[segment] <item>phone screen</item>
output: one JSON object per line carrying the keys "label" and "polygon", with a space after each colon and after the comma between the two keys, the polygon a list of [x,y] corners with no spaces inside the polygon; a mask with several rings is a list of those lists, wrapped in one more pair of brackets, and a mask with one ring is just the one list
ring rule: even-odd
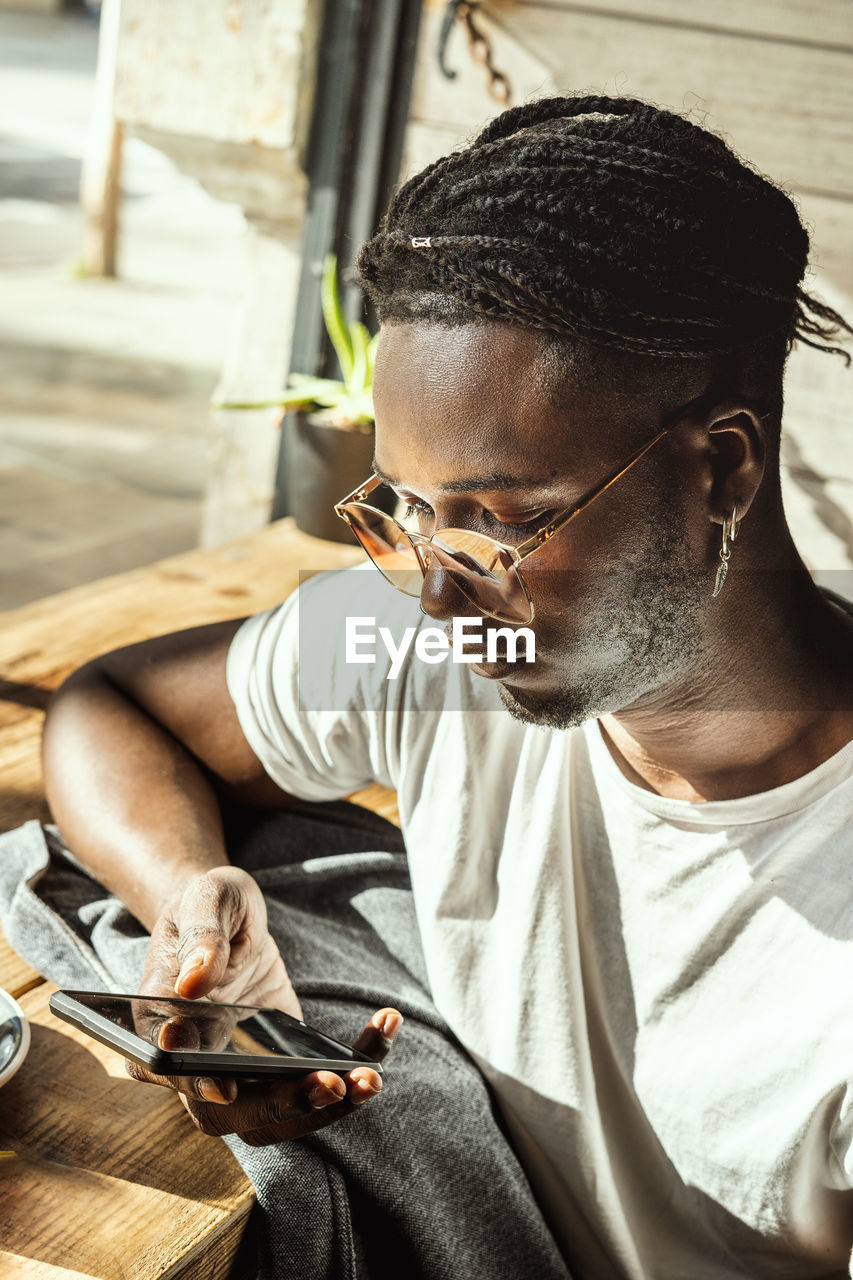
{"label": "phone screen", "polygon": [[[138,995],[134,996],[74,991],[56,994],[66,999],[51,1004],[56,1012],[117,1047],[126,1048],[128,1033],[159,1053],[166,1053],[189,1066],[213,1055],[222,1056],[221,1069],[227,1073],[229,1058],[236,1068],[238,1057],[243,1064],[249,1060],[271,1072],[296,1060],[303,1063],[325,1060],[346,1064],[365,1062],[366,1056],[275,1009]],[[103,1035],[110,1028],[115,1028],[115,1036]]]}

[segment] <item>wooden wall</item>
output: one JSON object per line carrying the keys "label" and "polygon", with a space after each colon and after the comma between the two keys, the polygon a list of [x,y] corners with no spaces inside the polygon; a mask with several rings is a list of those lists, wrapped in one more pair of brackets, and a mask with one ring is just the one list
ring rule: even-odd
{"label": "wooden wall", "polygon": [[[853,318],[853,0],[650,0],[485,0],[476,21],[492,43],[494,64],[511,80],[513,104],[555,93],[584,91],[628,94],[655,101],[725,134],[732,147],[792,193],[813,235],[813,270],[808,285],[849,318]],[[853,373],[838,359],[801,347],[792,352],[787,381],[786,501],[791,520],[815,569],[853,569]],[[488,96],[486,71],[472,61],[460,26],[453,30],[446,57],[458,76],[450,82],[439,71],[436,53],[444,0],[426,0],[403,171],[410,174],[475,133],[501,107]]]}

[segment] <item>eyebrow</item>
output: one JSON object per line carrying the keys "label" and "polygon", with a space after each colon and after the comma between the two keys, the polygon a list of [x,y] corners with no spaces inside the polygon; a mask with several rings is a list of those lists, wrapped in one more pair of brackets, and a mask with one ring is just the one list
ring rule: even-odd
{"label": "eyebrow", "polygon": [[[505,491],[521,488],[532,488],[539,489],[553,486],[553,482],[537,476],[514,476],[497,471],[450,481],[438,486],[439,491],[446,493],[486,492]],[[374,457],[372,464],[374,473],[386,484],[396,488],[405,488],[402,482],[389,476],[378,465]]]}

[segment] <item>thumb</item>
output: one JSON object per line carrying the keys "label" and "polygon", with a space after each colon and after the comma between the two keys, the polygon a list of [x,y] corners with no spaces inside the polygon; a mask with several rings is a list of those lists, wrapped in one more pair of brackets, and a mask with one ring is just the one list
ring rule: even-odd
{"label": "thumb", "polygon": [[231,895],[222,892],[222,887],[211,877],[204,876],[192,882],[182,897],[176,918],[177,932],[176,955],[179,970],[174,989],[178,996],[188,999],[197,999],[206,995],[222,982],[231,956],[231,939],[235,931]]}

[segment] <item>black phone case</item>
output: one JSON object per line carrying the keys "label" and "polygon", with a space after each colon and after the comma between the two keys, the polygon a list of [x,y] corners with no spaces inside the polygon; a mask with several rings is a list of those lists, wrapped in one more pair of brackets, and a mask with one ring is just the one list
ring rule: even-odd
{"label": "black phone case", "polygon": [[[60,990],[51,995],[48,1006],[57,1017],[77,1027],[96,1040],[156,1074],[165,1075],[252,1077],[267,1076],[277,1078],[299,1076],[318,1070],[330,1070],[338,1073],[350,1071],[362,1062],[370,1065],[379,1075],[383,1074],[380,1063],[337,1041],[332,1041],[355,1056],[342,1059],[321,1058],[294,1058],[287,1060],[262,1056],[191,1051],[179,1052],[163,1050],[149,1044],[134,1033],[118,1026],[75,1000],[76,995],[114,995],[118,998],[129,999],[139,998],[139,994],[77,992]],[[311,1031],[317,1030],[279,1011],[274,1012]],[[333,1039],[324,1033],[316,1032],[328,1040]]]}

